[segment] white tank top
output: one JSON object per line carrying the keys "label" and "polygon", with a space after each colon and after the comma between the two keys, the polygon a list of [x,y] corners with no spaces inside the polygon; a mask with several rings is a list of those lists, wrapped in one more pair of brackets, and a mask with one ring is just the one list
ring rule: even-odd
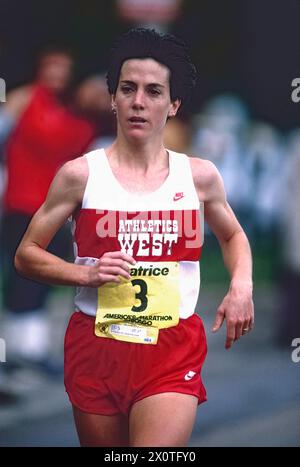
{"label": "white tank top", "polygon": [[[135,260],[149,263],[149,271],[163,262],[177,262],[179,266],[179,287],[180,299],[179,318],[187,318],[193,314],[198,298],[200,283],[200,259],[203,240],[203,204],[199,200],[194,184],[188,156],[168,150],[169,158],[169,173],[163,184],[153,192],[145,194],[137,194],[126,191],[114,176],[104,149],[98,149],[86,154],[89,170],[89,175],[85,190],[81,209],[73,220],[73,229],[75,264],[92,265],[106,252],[120,250],[133,256]],[[75,309],[95,317],[98,304],[98,288],[78,287],[75,298]]]}

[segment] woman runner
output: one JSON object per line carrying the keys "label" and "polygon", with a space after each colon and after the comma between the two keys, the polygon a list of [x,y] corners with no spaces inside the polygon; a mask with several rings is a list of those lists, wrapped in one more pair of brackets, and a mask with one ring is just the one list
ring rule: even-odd
{"label": "woman runner", "polygon": [[[65,164],[55,177],[45,202],[35,215],[16,253],[15,264],[19,273],[42,282],[76,286],[75,311],[70,320],[65,339],[65,384],[72,406],[81,446],[186,446],[192,431],[198,405],[207,399],[200,372],[206,356],[206,339],[202,322],[195,310],[200,284],[199,261],[201,252],[203,229],[202,218],[204,205],[205,219],[219,241],[225,264],[231,276],[230,287],[217,312],[212,331],[218,331],[225,319],[227,327],[226,349],[253,327],[252,277],[251,251],[246,236],[227,202],[222,180],[214,165],[209,161],[173,152],[163,146],[163,134],[167,119],[175,116],[182,102],[186,100],[195,82],[195,69],[187,54],[185,45],[172,35],[158,33],[154,30],[140,28],[131,30],[120,37],[112,50],[107,79],[113,110],[117,119],[117,136],[111,147],[94,151]],[[72,214],[76,263],[68,263],[46,251],[47,246],[58,229]]]}

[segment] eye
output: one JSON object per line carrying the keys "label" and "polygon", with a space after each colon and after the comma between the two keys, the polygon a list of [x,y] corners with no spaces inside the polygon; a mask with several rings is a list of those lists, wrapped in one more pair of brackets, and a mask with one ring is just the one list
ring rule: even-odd
{"label": "eye", "polygon": [[155,96],[160,95],[161,93],[158,89],[154,88],[150,88],[148,92],[152,95]]}
{"label": "eye", "polygon": [[131,87],[127,85],[123,85],[122,87],[121,85],[121,91],[125,94],[127,94],[131,92],[132,90],[132,88]]}

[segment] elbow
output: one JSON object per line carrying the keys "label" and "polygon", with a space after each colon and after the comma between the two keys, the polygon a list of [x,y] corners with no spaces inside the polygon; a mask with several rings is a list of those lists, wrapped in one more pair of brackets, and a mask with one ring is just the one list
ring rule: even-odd
{"label": "elbow", "polygon": [[228,243],[234,239],[234,240],[239,239],[247,239],[246,235],[242,227],[239,227],[233,232],[231,234],[226,240],[226,243]]}
{"label": "elbow", "polygon": [[14,266],[18,274],[22,276],[26,276],[26,267],[25,269],[26,262],[24,259],[24,254],[22,253],[22,249],[19,247],[16,252],[15,254],[14,261]]}

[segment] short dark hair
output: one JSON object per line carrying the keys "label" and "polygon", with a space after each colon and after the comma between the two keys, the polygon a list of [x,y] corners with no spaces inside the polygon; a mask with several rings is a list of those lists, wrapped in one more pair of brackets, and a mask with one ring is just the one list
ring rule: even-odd
{"label": "short dark hair", "polygon": [[186,44],[179,38],[173,35],[160,33],[154,29],[138,28],[134,28],[123,34],[119,37],[111,49],[109,65],[107,75],[107,81],[108,89],[110,94],[115,94],[118,86],[120,71],[123,63],[129,59],[134,59],[151,58],[164,65],[170,70],[170,92],[171,102],[179,98],[182,102],[186,101],[195,85],[196,81],[196,69],[189,57]]}

